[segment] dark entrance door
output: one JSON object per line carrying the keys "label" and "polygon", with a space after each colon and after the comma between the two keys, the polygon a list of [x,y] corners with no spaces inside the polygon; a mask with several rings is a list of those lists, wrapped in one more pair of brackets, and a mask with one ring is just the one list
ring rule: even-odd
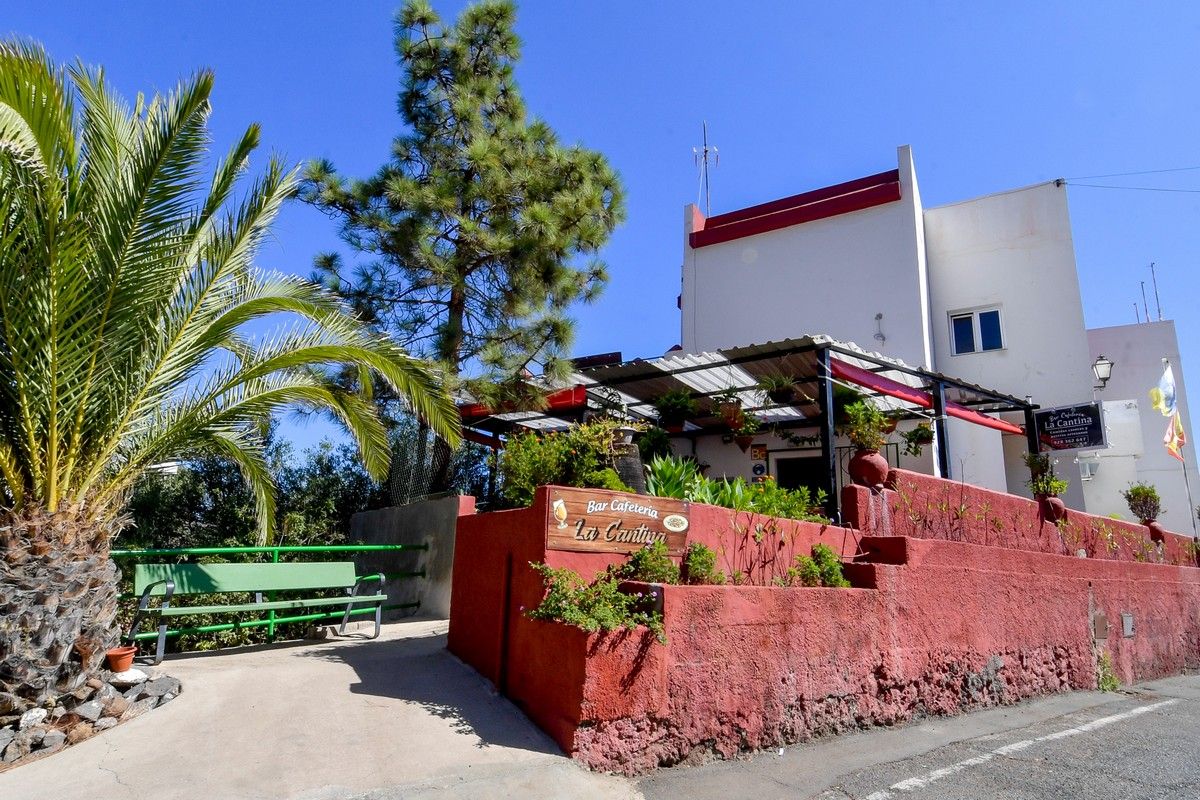
{"label": "dark entrance door", "polygon": [[802,486],[807,486],[814,495],[818,488],[824,485],[825,477],[819,452],[809,456],[782,458],[776,457],[773,461],[773,472],[777,483],[781,488],[796,489]]}

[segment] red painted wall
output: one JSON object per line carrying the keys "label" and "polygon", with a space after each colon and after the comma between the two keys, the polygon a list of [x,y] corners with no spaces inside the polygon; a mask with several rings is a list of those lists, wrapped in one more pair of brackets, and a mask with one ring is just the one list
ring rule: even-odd
{"label": "red painted wall", "polygon": [[[858,537],[856,532],[796,522],[773,539],[791,554],[823,540],[856,559],[846,570],[856,589],[781,588],[769,586],[664,586],[665,646],[644,629],[593,635],[567,626],[528,620],[522,612],[541,601],[542,585],[529,560],[572,567],[589,577],[615,560],[610,555],[545,552],[546,492],[539,493],[532,509],[460,517],[456,554],[449,648],[493,682],[573,757],[595,768],[630,773],[681,762],[801,741],[819,735],[1002,704],[1045,693],[1096,686],[1098,652],[1110,653],[1117,676],[1126,683],[1200,667],[1200,569],[1161,563],[1133,563],[1125,549],[1099,559],[1062,555],[1056,528],[1029,519],[1031,502],[967,487],[967,505],[988,518],[966,522],[910,522],[898,531],[920,536]],[[733,512],[694,505],[689,538],[727,549],[748,523]],[[914,482],[911,497],[938,509],[955,483]],[[1122,635],[1122,613],[1133,615],[1134,633],[1129,639]],[[860,518],[866,520],[865,499],[851,490]]]}
{"label": "red painted wall", "polygon": [[843,513],[848,523],[866,533],[941,539],[1059,554],[1075,555],[1081,548],[1092,558],[1194,565],[1197,559],[1191,538],[1168,532],[1160,552],[1153,544],[1144,525],[1069,510],[1066,520],[1057,525],[1043,519],[1037,501],[909,471],[893,470],[888,479],[889,489],[880,494],[856,485],[843,489]]}

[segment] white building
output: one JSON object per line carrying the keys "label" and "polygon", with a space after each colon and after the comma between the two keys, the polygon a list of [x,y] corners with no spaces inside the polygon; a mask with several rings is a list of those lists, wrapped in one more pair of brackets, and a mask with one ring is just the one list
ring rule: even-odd
{"label": "white building", "polygon": [[[1167,421],[1150,407],[1147,391],[1158,382],[1164,356],[1172,362],[1189,442],[1191,437],[1178,345],[1171,322],[1089,330],[1085,326],[1064,182],[1054,181],[928,209],[922,205],[910,148],[898,148],[898,169],[706,219],[693,204],[686,209],[681,301],[683,350],[694,353],[819,333],[1018,397],[1029,395],[1044,408],[1093,400],[1092,363],[1101,352],[1114,361],[1113,377],[1101,394],[1108,419],[1110,449],[1094,454],[1065,452],[1059,456],[1059,471],[1072,485],[1065,499],[1072,508],[1129,515],[1118,492],[1135,479],[1155,483],[1164,498],[1164,524],[1181,533],[1193,529],[1180,466],[1160,443]],[[1024,439],[954,420],[950,421],[950,476],[990,488],[1025,494]],[[901,466],[933,470],[928,454]],[[1195,476],[1196,460],[1189,445],[1187,467]]]}

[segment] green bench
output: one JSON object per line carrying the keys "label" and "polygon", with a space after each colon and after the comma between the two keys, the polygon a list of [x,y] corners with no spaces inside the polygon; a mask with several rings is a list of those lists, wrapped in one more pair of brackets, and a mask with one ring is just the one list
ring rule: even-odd
{"label": "green bench", "polygon": [[[168,619],[205,614],[257,612],[345,605],[345,610],[339,630],[343,635],[351,611],[357,606],[375,605],[375,639],[380,633],[382,609],[386,596],[382,591],[383,573],[356,577],[354,562],[302,562],[296,563],[179,564],[136,564],[134,570],[134,593],[140,596],[137,612],[131,625],[128,639],[132,641],[143,618],[156,615],[159,621],[155,664],[161,663],[164,651]],[[189,595],[232,593],[255,593],[255,603],[191,606],[170,606],[172,598]],[[346,596],[287,600],[263,600],[263,592],[308,591],[319,589],[342,589]],[[359,594],[360,587],[371,580],[381,583],[374,594]],[[160,607],[151,608],[149,604],[152,597],[162,597]]]}

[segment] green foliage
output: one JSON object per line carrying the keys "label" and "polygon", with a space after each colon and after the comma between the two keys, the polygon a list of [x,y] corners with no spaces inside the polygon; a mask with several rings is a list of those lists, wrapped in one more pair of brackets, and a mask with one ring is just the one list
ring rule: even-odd
{"label": "green foliage", "polygon": [[1026,453],[1023,458],[1032,475],[1026,484],[1034,496],[1052,496],[1056,497],[1067,491],[1069,484],[1066,480],[1056,476],[1054,462],[1048,454],[1034,453]]}
{"label": "green foliage", "polygon": [[572,625],[589,632],[604,631],[647,626],[663,644],[666,640],[661,613],[644,611],[645,599],[635,594],[623,594],[618,587],[620,578],[610,573],[602,573],[591,583],[586,582],[579,574],[568,568],[553,569],[544,564],[530,563],[542,577],[547,591],[537,608],[524,611],[529,618]]}
{"label": "green foliage", "polygon": [[683,568],[684,582],[690,585],[723,585],[726,581],[725,575],[716,568],[716,553],[710,548],[699,542],[693,542],[688,545],[683,561]]}
{"label": "green foliage", "polygon": [[911,429],[899,433],[905,443],[904,453],[914,457],[922,455],[923,447],[932,443],[934,439],[934,433],[930,423],[921,422]]}
{"label": "green foliage", "polygon": [[616,569],[614,574],[619,578],[650,583],[678,584],[680,580],[680,568],[670,559],[665,542],[657,541],[633,552],[625,564]]}
{"label": "green foliage", "polygon": [[794,557],[793,566],[789,567],[784,576],[776,582],[780,585],[791,586],[818,587],[822,585],[820,570],[812,557],[801,554]]}
{"label": "green foliage", "polygon": [[752,414],[742,414],[739,422],[733,429],[736,435],[752,436],[760,431],[762,427],[762,420],[758,417]]}
{"label": "green foliage", "polygon": [[638,436],[637,443],[642,463],[647,464],[656,457],[671,456],[673,452],[671,446],[669,433],[659,427],[650,427]]}
{"label": "green foliage", "polygon": [[812,557],[820,576],[821,585],[834,588],[850,588],[850,582],[844,578],[840,556],[829,546],[819,542],[812,547]]}
{"label": "green foliage", "polygon": [[391,144],[392,159],[365,181],[340,175],[328,160],[308,165],[299,196],[339,221],[342,239],[361,257],[351,266],[334,253],[318,257],[316,267],[323,280],[350,300],[365,318],[415,350],[440,361],[448,374],[459,377],[468,366],[481,366],[480,374],[464,381],[468,391],[493,407],[519,382],[522,370],[535,360],[552,379],[567,376],[574,324],[566,313],[573,303],[594,301],[607,283],[607,270],[598,255],[625,214],[619,177],[601,154],[578,145],[563,145],[548,123],[528,116],[514,73],[521,54],[513,3],[488,0],[467,6],[454,23],[443,22],[425,0],[409,0],[397,14],[395,44],[403,73],[398,105],[401,131]]}
{"label": "green foliage", "polygon": [[[264,422],[275,409],[292,406],[329,411],[350,429],[370,473],[381,477],[389,464],[386,431],[363,392],[374,379],[404,399],[439,432],[456,442],[459,416],[437,373],[373,331],[324,288],[293,276],[256,270],[253,262],[281,206],[296,190],[295,172],[273,156],[253,183],[241,180],[260,136],[258,126],[248,126],[222,159],[209,153],[212,74],[202,70],[170,92],[130,104],[113,92],[100,69],[55,67],[36,45],[0,42],[0,305],[5,323],[0,335],[0,502],[15,515],[36,507],[52,514],[85,505],[99,535],[105,536],[138,477],[164,462],[207,455],[228,459],[253,489],[260,536],[267,537],[275,512],[274,489],[265,459]],[[325,369],[342,365],[360,378],[353,386],[333,383]],[[274,330],[261,328],[282,313],[291,321]]]}
{"label": "green foliage", "polygon": [[1140,521],[1156,520],[1161,512],[1161,499],[1155,487],[1149,483],[1140,482],[1131,485],[1128,489],[1122,491],[1122,495],[1126,501],[1129,508],[1134,517]]}
{"label": "green foliage", "polygon": [[699,407],[697,401],[689,391],[682,389],[674,389],[666,392],[655,399],[654,404],[660,422],[665,425],[671,425],[680,424],[697,413]]}
{"label": "green foliage", "polygon": [[888,425],[888,421],[883,413],[868,401],[861,400],[845,406],[847,438],[860,450],[878,450],[886,441],[884,431]]}
{"label": "green foliage", "polygon": [[743,511],[751,511],[777,517],[818,522],[828,522],[819,509],[825,501],[825,493],[820,490],[814,498],[807,487],[790,490],[781,488],[772,478],[752,485],[741,478],[715,480],[702,477],[693,461],[670,457],[657,457],[647,465],[647,490],[651,495],[681,499]]}
{"label": "green foliage", "polygon": [[1107,651],[1101,651],[1097,658],[1097,689],[1104,692],[1115,692],[1120,690],[1120,684],[1114,672],[1111,656]]}
{"label": "green foliage", "polygon": [[617,420],[599,418],[574,426],[565,431],[542,434],[534,431],[515,434],[508,440],[500,457],[499,470],[502,481],[501,496],[512,507],[529,506],[532,502],[536,487],[547,484],[581,487],[609,488],[619,491],[631,491],[620,480],[613,468],[615,455],[614,430],[622,424]]}
{"label": "green foliage", "polygon": [[761,377],[756,385],[758,389],[769,394],[790,392],[796,387],[796,382],[793,377],[779,373],[770,373]]}

